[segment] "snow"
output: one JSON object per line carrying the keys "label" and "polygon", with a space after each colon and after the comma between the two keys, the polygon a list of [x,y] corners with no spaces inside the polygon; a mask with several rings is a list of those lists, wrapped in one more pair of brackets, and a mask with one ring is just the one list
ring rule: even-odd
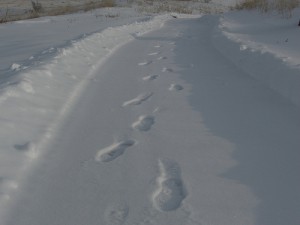
{"label": "snow", "polygon": [[[40,155],[43,148],[53,136],[71,107],[87,84],[93,79],[92,75],[102,62],[120,46],[125,43],[142,34],[162,25],[169,16],[160,16],[148,22],[137,22],[141,20],[147,21],[149,17],[127,15],[134,10],[125,9],[119,20],[103,21],[96,19],[90,27],[91,13],[70,15],[50,18],[56,23],[49,23],[50,19],[39,19],[27,21],[21,21],[3,25],[5,35],[1,36],[3,40],[2,53],[14,51],[13,55],[3,55],[3,68],[1,78],[1,93],[0,97],[1,111],[1,128],[0,132],[1,142],[1,176],[3,185],[16,179],[32,164],[31,160],[36,160]],[[78,23],[68,35],[74,39],[66,43],[64,33],[58,30],[65,26],[70,18],[77,18]],[[6,200],[10,198],[10,190],[3,191],[1,204],[5,204]],[[41,35],[45,29],[54,36],[48,36],[46,43]],[[98,13],[119,12],[120,8],[119,9],[99,10]],[[87,27],[90,32],[96,29],[101,31],[90,35],[84,35]],[[18,48],[13,43],[19,42],[23,38],[22,47]],[[27,33],[22,36],[17,34],[25,29]],[[78,39],[73,36],[80,34],[86,37]],[[39,21],[41,20],[47,21],[40,27]],[[55,31],[62,35],[56,38]],[[16,61],[20,63],[13,63],[9,68],[8,64]],[[85,22],[89,26],[81,26]],[[82,29],[75,28],[80,25]],[[135,22],[125,25],[133,21],[133,17]],[[119,24],[125,24],[121,26],[115,26]],[[44,43],[39,44],[40,40]],[[83,21],[78,19],[82,17]]]}
{"label": "snow", "polygon": [[[77,41],[93,33],[98,32],[110,27],[125,25],[130,23],[149,19],[151,17],[140,14],[131,9],[115,7],[117,8],[99,9],[86,13],[82,13],[52,17],[44,17],[28,20],[23,20],[5,24],[1,24],[0,48],[3,55],[5,52],[5,57],[1,57],[0,72],[3,73],[7,73],[10,66],[14,64],[19,64],[23,66],[30,67],[55,55],[59,49],[68,46]],[[115,15],[115,17],[109,17],[106,15]]]}
{"label": "snow", "polygon": [[[297,224],[300,219],[299,215],[300,187],[299,170],[300,148],[299,91],[300,50],[297,41],[299,30],[295,22],[297,18],[283,20],[273,15],[261,15],[254,12],[232,12],[221,15],[176,15],[176,19],[169,15],[144,15],[127,8],[115,8],[63,16],[39,18],[0,25],[0,63],[0,223],[4,225],[65,225],[100,224],[119,225],[123,224],[226,225],[268,225]],[[119,14],[116,18],[99,17],[108,13]]]}
{"label": "snow", "polygon": [[[295,16],[289,19],[284,19],[277,15],[263,15],[256,12],[238,12],[225,15],[220,20],[220,29],[223,34],[231,40],[239,44],[239,48],[234,44],[226,39],[220,40],[219,49],[240,67],[251,75],[290,100],[296,105],[300,106],[300,91],[299,87],[300,81],[300,47],[298,43],[300,30],[296,26],[299,18],[295,15],[300,15],[300,10],[296,9],[293,13]],[[275,59],[278,63],[273,63]],[[263,62],[267,66],[262,66]],[[230,50],[231,54],[227,54]]]}

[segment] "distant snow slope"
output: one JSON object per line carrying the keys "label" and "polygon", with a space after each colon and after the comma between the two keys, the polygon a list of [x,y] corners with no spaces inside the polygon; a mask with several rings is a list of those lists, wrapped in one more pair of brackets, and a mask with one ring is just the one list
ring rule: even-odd
{"label": "distant snow slope", "polygon": [[[137,0],[133,0],[129,1],[125,0],[115,0],[116,5],[122,7],[130,7],[137,8],[138,11],[143,11],[163,13],[166,9],[168,13],[171,6],[176,12],[191,11],[194,13],[217,13],[228,11],[230,6],[236,5],[236,0],[198,0],[188,1],[166,0],[162,1],[158,0],[151,1]],[[88,0],[70,0],[66,1],[62,0],[57,0],[54,2],[51,0],[39,0],[38,2],[42,5],[43,11],[38,14],[43,16],[55,13],[67,13],[71,11],[75,11],[84,10],[91,7],[92,4],[101,2],[101,0],[94,1]],[[0,19],[14,20],[22,18],[29,18],[33,16],[31,12],[32,10],[32,5],[30,0],[0,0]]]}
{"label": "distant snow slope", "polygon": [[85,13],[81,13],[52,17],[44,17],[28,20],[24,20],[3,24],[0,25],[0,55],[1,59],[0,68],[0,74],[7,73],[9,69],[18,69],[13,66],[15,65],[21,65],[20,69],[34,66],[34,64],[42,63],[46,59],[55,55],[59,48],[63,48],[84,37],[93,33],[103,31],[105,28],[124,25],[140,21],[144,21],[151,18],[151,16],[147,16],[137,13],[135,10],[127,8],[116,8],[100,9]]}
{"label": "distant snow slope", "polygon": [[[248,72],[254,77],[287,98],[300,107],[300,49],[299,40],[300,30],[297,25],[299,20],[300,8],[293,11],[294,17],[288,19],[284,19],[277,15],[263,14],[256,12],[238,12],[225,14],[220,20],[219,27],[223,34],[231,40],[230,42],[222,38],[217,44],[224,55],[234,61],[240,67]],[[238,46],[232,43],[231,41],[238,42]],[[272,63],[275,59],[276,63]]]}

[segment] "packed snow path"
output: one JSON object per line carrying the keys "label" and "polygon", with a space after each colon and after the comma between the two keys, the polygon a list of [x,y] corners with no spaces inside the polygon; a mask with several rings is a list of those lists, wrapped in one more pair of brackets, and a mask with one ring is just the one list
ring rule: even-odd
{"label": "packed snow path", "polygon": [[[104,63],[95,73],[69,115],[49,143],[45,152],[33,166],[26,178],[19,184],[17,194],[11,203],[3,225],[147,225],[280,225],[284,224],[295,225],[300,221],[299,208],[300,197],[299,166],[299,110],[278,94],[256,81],[230,61],[215,48],[212,39],[217,22],[216,18],[207,16],[199,19],[175,19],[169,22],[161,29],[139,37],[121,48]],[[15,148],[24,149],[26,145],[19,145]]]}

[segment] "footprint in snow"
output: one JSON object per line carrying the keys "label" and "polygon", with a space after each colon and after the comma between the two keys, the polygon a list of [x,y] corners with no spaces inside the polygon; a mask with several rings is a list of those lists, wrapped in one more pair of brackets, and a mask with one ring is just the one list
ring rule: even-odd
{"label": "footprint in snow", "polygon": [[150,81],[154,80],[158,78],[158,75],[150,75],[143,77],[143,80],[146,81]]}
{"label": "footprint in snow", "polygon": [[129,208],[127,204],[121,203],[117,203],[119,204],[114,204],[108,207],[105,212],[105,220],[107,225],[123,225],[126,220],[128,216],[129,212]]}
{"label": "footprint in snow", "polygon": [[158,60],[162,60],[167,59],[167,57],[163,56],[161,56],[156,59]]}
{"label": "footprint in snow", "polygon": [[[15,181],[9,178],[4,177],[0,177],[0,186],[3,192],[4,189],[4,193],[6,190],[14,189],[18,189],[18,183]],[[3,194],[2,192],[0,195]]]}
{"label": "footprint in snow", "polygon": [[162,70],[162,72],[173,72],[175,71],[171,68],[167,68],[165,66]]}
{"label": "footprint in snow", "polygon": [[158,55],[160,53],[158,52],[153,52],[148,54],[149,56]]}
{"label": "footprint in snow", "polygon": [[152,63],[151,59],[150,61],[145,61],[138,64],[140,66],[144,66],[148,65]]}
{"label": "footprint in snow", "polygon": [[16,63],[13,63],[10,68],[11,68],[12,71],[19,71],[21,69],[21,65]]}
{"label": "footprint in snow", "polygon": [[27,141],[29,142],[26,142],[22,144],[15,144],[14,147],[16,150],[21,151],[28,151],[31,147],[31,142]]}
{"label": "footprint in snow", "polygon": [[246,45],[241,45],[240,48],[241,51],[244,51],[248,49],[248,46]]}
{"label": "footprint in snow", "polygon": [[34,88],[33,87],[32,82],[29,80],[23,79],[25,80],[22,80],[19,84],[20,88],[25,92],[29,94],[34,94],[35,92]]}
{"label": "footprint in snow", "polygon": [[0,193],[0,204],[4,201],[9,201],[11,198],[11,192],[17,190],[19,187],[18,183],[15,181],[11,179],[3,177],[0,177],[0,188],[1,192]]}
{"label": "footprint in snow", "polygon": [[135,98],[131,100],[127,101],[123,103],[123,107],[131,105],[139,105],[143,102],[149,99],[153,94],[152,92],[149,93],[141,94]]}
{"label": "footprint in snow", "polygon": [[186,196],[186,193],[183,182],[181,178],[181,173],[179,165],[177,163],[170,160],[162,159],[164,160],[159,160],[159,175],[157,178],[157,187],[155,191],[152,196],[153,205],[157,209],[161,211],[172,211],[177,209],[180,207],[181,203]]}
{"label": "footprint in snow", "polygon": [[98,151],[98,152],[96,155],[95,160],[99,162],[109,162],[115,159],[124,153],[127,148],[132,146],[136,143],[135,142],[134,140],[125,140],[127,141],[123,141],[114,143],[113,144]]}
{"label": "footprint in snow", "polygon": [[154,116],[146,115],[142,115],[144,116],[140,116],[137,121],[136,121],[132,124],[132,128],[136,129],[140,131],[149,131],[154,123],[155,121]]}
{"label": "footprint in snow", "polygon": [[169,88],[170,91],[179,91],[183,90],[183,86],[182,86],[178,84],[171,84]]}
{"label": "footprint in snow", "polygon": [[38,153],[37,148],[34,143],[27,141],[29,142],[27,142],[20,144],[16,144],[15,143],[14,148],[17,150],[21,152],[25,152],[26,156],[31,159],[36,159],[38,157]]}

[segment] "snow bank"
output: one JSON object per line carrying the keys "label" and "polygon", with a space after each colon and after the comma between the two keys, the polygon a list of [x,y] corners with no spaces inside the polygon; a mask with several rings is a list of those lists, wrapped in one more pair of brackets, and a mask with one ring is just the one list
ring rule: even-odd
{"label": "snow bank", "polygon": [[0,73],[8,73],[8,69],[15,63],[21,65],[21,69],[24,67],[32,67],[36,63],[40,62],[53,57],[56,53],[57,47],[64,47],[70,44],[70,40],[78,40],[83,38],[88,35],[102,31],[108,27],[114,27],[132,23],[138,21],[144,21],[152,17],[148,15],[143,15],[129,8],[121,8],[115,7],[113,8],[104,8],[91,11],[92,12],[80,13],[51,17],[43,17],[27,20],[22,20],[14,22],[2,24],[0,26],[0,56],[1,60],[0,67]]}
{"label": "snow bank", "polygon": [[262,15],[255,12],[236,12],[227,14],[220,18],[219,29],[215,30],[218,34],[214,40],[216,47],[228,58],[233,61],[236,65],[267,86],[288,99],[293,103],[300,106],[300,60],[299,29],[297,26],[297,18],[288,19],[284,19],[269,15]]}

